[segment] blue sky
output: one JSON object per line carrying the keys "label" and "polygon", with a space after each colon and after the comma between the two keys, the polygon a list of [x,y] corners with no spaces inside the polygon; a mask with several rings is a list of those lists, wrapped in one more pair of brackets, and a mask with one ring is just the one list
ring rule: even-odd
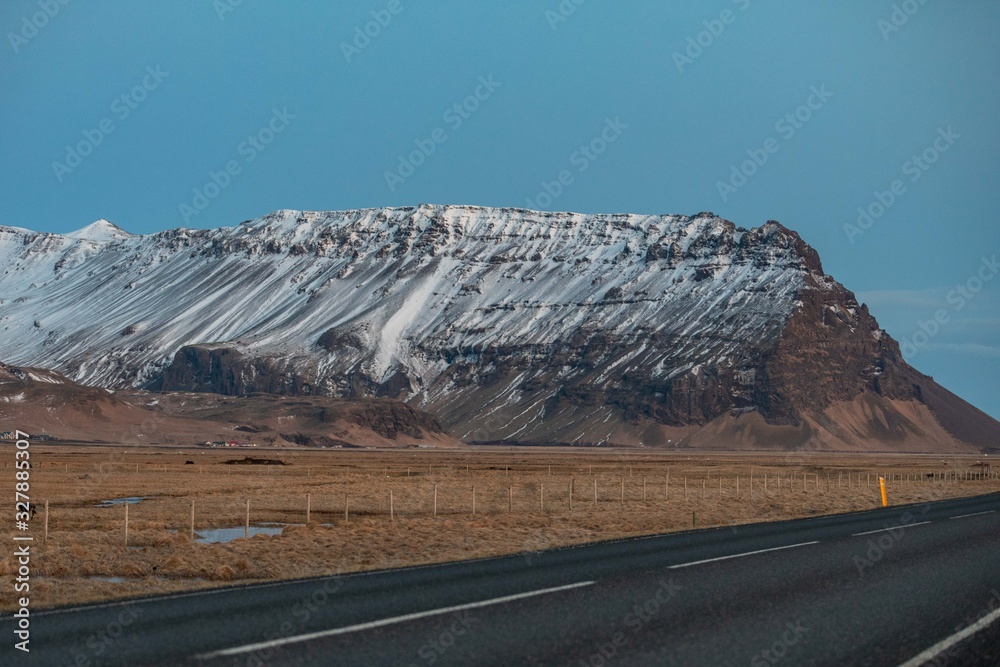
{"label": "blue sky", "polygon": [[268,3],[263,0],[112,1],[7,0],[0,8],[3,103],[0,107],[0,223],[64,233],[103,217],[136,234],[171,228],[229,226],[280,208],[323,210],[429,202],[534,207],[587,212],[690,213],[711,210],[747,228],[776,218],[818,248],[827,271],[857,293],[895,338],[913,343],[907,358],[919,369],[996,417],[1000,417],[1000,284],[990,262],[1000,251],[996,220],[1000,147],[998,66],[1000,7],[996,2],[721,0],[686,2],[560,0],[485,2],[394,0]]}

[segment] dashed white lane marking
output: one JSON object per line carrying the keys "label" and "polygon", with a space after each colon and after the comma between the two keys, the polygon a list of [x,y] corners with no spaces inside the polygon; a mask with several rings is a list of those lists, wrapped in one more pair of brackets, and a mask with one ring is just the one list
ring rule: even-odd
{"label": "dashed white lane marking", "polygon": [[950,517],[950,519],[960,519],[964,518],[984,515],[993,513],[997,510],[990,510],[974,513],[961,515]]}
{"label": "dashed white lane marking", "polygon": [[903,530],[911,527],[933,523],[930,521],[919,522],[906,524],[902,524],[895,526],[869,531],[851,534],[853,536],[860,536],[896,530]]}
{"label": "dashed white lane marking", "polygon": [[464,604],[409,614],[348,626],[240,646],[195,656],[200,660],[237,655],[276,648],[281,646],[352,633],[425,618],[445,614],[496,605],[523,599],[585,587],[593,585],[595,581],[586,581],[557,587],[543,589]]}
{"label": "dashed white lane marking", "polygon": [[932,660],[955,645],[986,628],[1000,618],[1000,609],[997,609],[975,623],[945,639],[922,652],[898,667],[919,667]]}
{"label": "dashed white lane marking", "polygon": [[677,569],[713,562],[721,561],[736,558],[758,554],[788,549],[811,545],[818,544],[818,541],[808,542],[748,552],[686,563],[669,566],[668,569]]}

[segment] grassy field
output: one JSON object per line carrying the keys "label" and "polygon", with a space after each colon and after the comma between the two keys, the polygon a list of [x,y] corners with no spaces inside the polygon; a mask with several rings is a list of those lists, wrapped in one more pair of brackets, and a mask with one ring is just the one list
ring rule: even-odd
{"label": "grassy field", "polygon": [[[880,506],[877,476],[887,475],[890,504],[911,503],[999,491],[1000,483],[971,458],[889,455],[651,453],[639,450],[478,449],[470,451],[395,450],[270,451],[52,446],[33,443],[30,496],[38,511],[26,532],[11,530],[11,535],[32,535],[31,604],[36,608],[178,590],[424,564],[515,553],[530,554],[547,548],[632,536],[869,509]],[[212,544],[191,540],[192,505],[196,537],[216,528],[234,528],[240,539]],[[18,569],[10,547],[0,560],[0,583],[11,592]],[[249,525],[285,524],[281,535],[242,538],[249,503]],[[2,473],[12,496],[15,479],[13,443],[7,443]],[[249,456],[283,460],[287,465],[227,465],[225,461]],[[145,500],[128,506],[128,533],[126,539],[124,503],[98,508],[100,501],[144,496]],[[13,609],[13,595],[3,596],[3,609]],[[44,538],[45,500],[48,504],[48,538]]]}

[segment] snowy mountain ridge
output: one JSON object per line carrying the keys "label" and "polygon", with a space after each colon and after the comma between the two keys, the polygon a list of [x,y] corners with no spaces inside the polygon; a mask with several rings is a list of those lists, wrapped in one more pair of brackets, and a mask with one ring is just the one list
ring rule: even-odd
{"label": "snowy mountain ridge", "polygon": [[[445,333],[456,347],[475,347],[494,335],[500,340],[552,344],[564,334],[563,327],[540,324],[538,314],[580,304],[598,312],[578,320],[619,335],[635,330],[644,318],[625,313],[624,299],[639,295],[642,310],[652,316],[676,302],[702,299],[729,308],[766,286],[771,302],[739,319],[742,328],[762,333],[773,320],[787,315],[802,272],[758,265],[713,251],[718,240],[730,251],[745,233],[713,216],[589,216],[456,207],[418,207],[333,213],[276,212],[233,228],[204,231],[177,229],[143,237],[112,232],[104,220],[70,235],[38,234],[0,228],[0,256],[6,269],[0,283],[5,299],[2,324],[10,334],[0,354],[17,363],[48,363],[79,381],[113,386],[150,380],[170,361],[180,345],[237,340],[247,350],[279,348],[288,353],[305,353],[326,330],[347,326],[374,352],[365,369],[379,382],[400,365],[413,362],[406,341],[420,343],[421,335]],[[719,276],[723,291],[694,279],[699,270]],[[226,286],[227,307],[217,310],[218,292],[205,293],[205,285]],[[138,367],[133,378],[121,378],[121,358]],[[764,259],[797,265],[797,256],[778,256]],[[646,253],[666,255],[652,261],[661,270],[651,271]],[[693,333],[699,325],[690,321],[679,333]],[[319,360],[320,366],[337,366],[339,359]],[[625,270],[609,276],[611,265]],[[239,262],[239,281],[232,271]]]}
{"label": "snowy mountain ridge", "polygon": [[[775,222],[745,230],[708,212],[692,216],[590,215],[478,207],[425,205],[335,212],[278,211],[233,227],[206,230],[177,229],[135,237],[102,220],[68,236],[0,226],[0,361],[55,369],[86,384],[212,391],[229,394],[268,393],[397,397],[439,415],[456,436],[472,440],[598,442],[658,440],[668,429],[707,423],[726,414],[760,413],[769,424],[797,424],[805,405],[819,409],[867,391],[896,398],[911,399],[910,381],[892,369],[905,368],[896,346],[848,291],[824,273],[817,254],[794,233]],[[805,397],[796,383],[803,370],[788,359],[804,359],[830,380]],[[825,367],[838,353],[849,360],[849,370]],[[661,435],[641,435],[648,423]]]}

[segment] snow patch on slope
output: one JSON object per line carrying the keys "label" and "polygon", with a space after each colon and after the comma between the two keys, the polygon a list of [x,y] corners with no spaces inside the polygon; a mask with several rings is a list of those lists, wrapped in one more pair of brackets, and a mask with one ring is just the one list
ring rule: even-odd
{"label": "snow patch on slope", "polygon": [[96,243],[105,243],[123,240],[131,237],[132,235],[104,219],[100,219],[74,232],[64,235],[68,238],[78,240],[88,241]]}

